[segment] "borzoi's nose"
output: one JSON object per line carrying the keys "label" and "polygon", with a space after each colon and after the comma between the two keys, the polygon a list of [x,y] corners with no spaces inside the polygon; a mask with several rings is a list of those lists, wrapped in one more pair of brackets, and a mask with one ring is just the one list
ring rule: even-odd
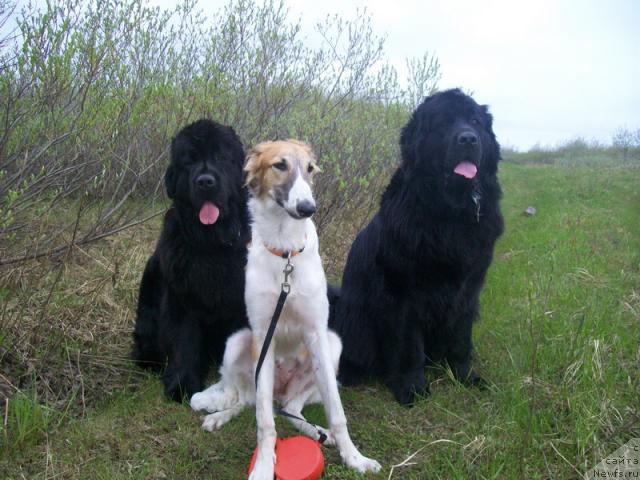
{"label": "borzoi's nose", "polygon": [[197,188],[203,190],[207,190],[212,189],[215,185],[215,179],[213,175],[207,174],[201,174],[196,177],[195,181]]}
{"label": "borzoi's nose", "polygon": [[459,134],[457,140],[458,145],[462,146],[469,147],[475,146],[478,142],[478,137],[474,132],[466,131]]}
{"label": "borzoi's nose", "polygon": [[316,209],[316,205],[308,200],[303,200],[296,203],[296,211],[299,216],[304,218],[309,217],[315,213]]}

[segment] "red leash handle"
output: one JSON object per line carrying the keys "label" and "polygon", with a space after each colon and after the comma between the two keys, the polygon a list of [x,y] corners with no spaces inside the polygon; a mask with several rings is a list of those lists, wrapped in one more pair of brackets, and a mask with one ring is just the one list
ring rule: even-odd
{"label": "red leash handle", "polygon": [[[317,480],[321,477],[324,467],[324,458],[319,443],[305,436],[297,436],[284,439],[276,439],[276,449],[275,480]],[[254,466],[257,457],[258,449],[256,448],[252,457],[248,472],[250,474]]]}

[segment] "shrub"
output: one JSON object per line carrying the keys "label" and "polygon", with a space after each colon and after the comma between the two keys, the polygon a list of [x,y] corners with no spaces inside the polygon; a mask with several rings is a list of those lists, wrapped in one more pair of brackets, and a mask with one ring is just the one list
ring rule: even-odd
{"label": "shrub", "polygon": [[[66,250],[72,230],[76,244],[88,243],[146,218],[160,191],[170,138],[186,123],[204,115],[233,126],[248,145],[264,139],[294,137],[309,141],[319,155],[325,174],[319,181],[320,209],[316,218],[321,232],[338,209],[348,208],[361,195],[371,195],[371,183],[397,158],[397,134],[417,96],[433,91],[439,78],[440,65],[432,54],[410,61],[409,89],[402,89],[395,71],[384,62],[384,40],[375,34],[366,10],[349,20],[333,16],[316,25],[320,46],[311,48],[302,40],[300,23],[290,21],[283,3],[233,0],[211,18],[201,13],[193,0],[186,0],[171,11],[150,6],[143,0],[60,0],[47,3],[42,11],[28,5],[17,17],[17,37],[0,40],[2,64],[0,87],[0,121],[5,128],[0,141],[0,255],[4,264]],[[78,203],[78,218],[61,225],[53,214],[48,222],[38,222],[37,234],[27,233],[42,212],[56,212],[65,198]],[[3,0],[0,19],[12,15],[13,4]],[[18,234],[35,242],[12,241]],[[145,202],[126,202],[131,198],[142,198]],[[95,205],[92,215],[87,215],[88,205]]]}
{"label": "shrub", "polygon": [[[624,165],[629,162],[640,160],[640,143],[633,143],[633,132],[619,130],[614,137],[611,145],[603,144],[595,140],[588,141],[580,137],[575,138],[559,144],[554,147],[543,146],[536,144],[527,151],[521,152],[511,148],[502,148],[503,160],[516,163],[557,164],[570,166],[577,165]],[[640,135],[640,129],[637,134]]]}

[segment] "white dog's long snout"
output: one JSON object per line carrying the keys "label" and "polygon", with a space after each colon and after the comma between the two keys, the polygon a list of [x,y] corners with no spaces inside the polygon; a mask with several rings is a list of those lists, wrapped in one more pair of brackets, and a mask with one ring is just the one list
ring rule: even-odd
{"label": "white dog's long snout", "polygon": [[310,185],[301,173],[299,168],[292,186],[289,191],[288,198],[285,204],[286,210],[292,214],[305,218],[310,217],[316,210],[316,205]]}

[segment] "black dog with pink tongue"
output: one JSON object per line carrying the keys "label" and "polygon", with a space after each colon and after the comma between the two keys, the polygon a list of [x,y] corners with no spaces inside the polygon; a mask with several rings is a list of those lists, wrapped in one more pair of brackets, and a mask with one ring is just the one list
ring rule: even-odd
{"label": "black dog with pink tongue", "polygon": [[232,128],[204,119],[184,127],[171,142],[171,161],[165,175],[166,191],[173,204],[165,215],[162,231],[154,253],[148,260],[141,283],[134,336],[134,358],[140,366],[162,373],[166,395],[178,401],[201,390],[212,361],[221,361],[227,336],[247,324],[244,301],[244,270],[247,255],[246,246],[250,237],[247,195],[243,179],[244,151],[241,142]]}
{"label": "black dog with pink tongue", "polygon": [[401,161],[382,197],[379,210],[368,225],[358,235],[348,255],[340,293],[332,289],[332,311],[329,326],[342,337],[343,347],[339,371],[341,381],[346,385],[358,383],[368,376],[378,376],[388,385],[399,402],[410,405],[417,396],[428,394],[424,365],[440,364],[450,367],[454,376],[463,382],[482,385],[482,381],[472,368],[472,324],[478,315],[480,291],[492,260],[494,245],[503,230],[503,220],[499,206],[501,192],[497,177],[500,152],[492,127],[492,118],[486,106],[479,105],[469,96],[456,89],[437,93],[425,99],[416,109],[400,135]]}

